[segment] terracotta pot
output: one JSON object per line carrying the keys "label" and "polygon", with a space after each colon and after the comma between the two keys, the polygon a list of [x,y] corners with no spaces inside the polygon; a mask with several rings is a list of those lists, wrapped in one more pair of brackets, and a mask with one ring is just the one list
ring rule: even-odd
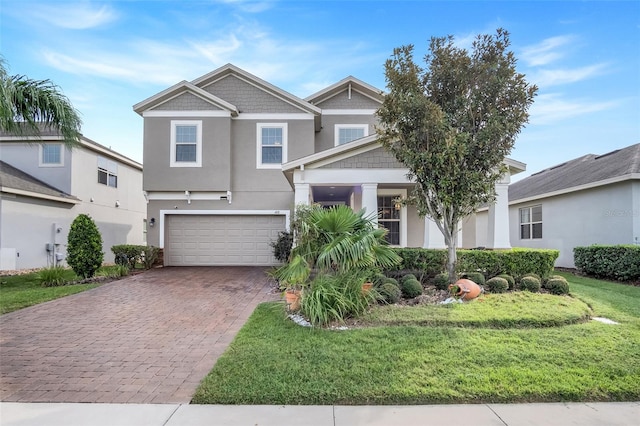
{"label": "terracotta pot", "polygon": [[286,290],[284,296],[285,294],[285,300],[287,307],[287,311],[298,311],[300,308],[301,290]]}
{"label": "terracotta pot", "polygon": [[458,292],[454,294],[464,300],[470,300],[474,299],[480,295],[482,290],[480,286],[474,282],[468,279],[460,279],[455,283],[450,285],[449,288],[450,290],[455,287],[458,287]]}
{"label": "terracotta pot", "polygon": [[372,288],[373,287],[373,283],[369,282],[366,282],[362,284],[362,292],[365,294],[369,292]]}

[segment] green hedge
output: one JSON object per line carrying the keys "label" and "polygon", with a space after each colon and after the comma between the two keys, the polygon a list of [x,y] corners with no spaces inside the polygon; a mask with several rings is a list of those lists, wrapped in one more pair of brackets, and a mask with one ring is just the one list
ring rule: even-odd
{"label": "green hedge", "polygon": [[577,268],[583,273],[600,278],[623,281],[640,280],[640,246],[630,245],[614,245],[610,246],[600,245],[594,245],[587,247],[574,247],[574,262]]}
{"label": "green hedge", "polygon": [[[519,277],[529,273],[534,273],[542,277],[548,277],[552,273],[555,262],[559,255],[559,250],[550,250],[516,248],[509,250],[457,250],[458,258],[457,271],[462,272],[468,272],[477,271],[481,272],[488,278],[503,274]],[[424,271],[430,276],[434,276],[446,269],[447,250],[414,248],[399,248],[394,250],[402,258],[401,269],[408,270]]]}
{"label": "green hedge", "polygon": [[159,248],[153,246],[135,245],[117,245],[110,247],[115,256],[115,263],[121,265],[127,265],[131,270],[135,268],[137,264],[143,265],[145,269],[150,269],[158,258]]}

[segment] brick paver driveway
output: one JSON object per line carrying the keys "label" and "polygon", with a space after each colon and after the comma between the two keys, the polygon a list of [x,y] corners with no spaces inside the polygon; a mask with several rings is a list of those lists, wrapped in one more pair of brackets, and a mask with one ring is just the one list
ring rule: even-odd
{"label": "brick paver driveway", "polygon": [[201,380],[209,371],[258,303],[277,298],[270,290],[263,268],[241,267],[185,267],[156,269],[104,285],[92,290],[0,316],[0,400],[28,402],[187,403]]}

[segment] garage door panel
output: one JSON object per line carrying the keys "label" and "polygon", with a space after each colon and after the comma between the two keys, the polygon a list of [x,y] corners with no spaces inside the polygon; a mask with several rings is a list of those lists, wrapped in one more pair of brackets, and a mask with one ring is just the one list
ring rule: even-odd
{"label": "garage door panel", "polygon": [[168,215],[167,219],[167,240],[165,244],[165,258],[168,266],[192,265],[273,265],[279,263],[273,257],[273,250],[269,243],[278,237],[279,232],[285,230],[285,218],[281,215]]}

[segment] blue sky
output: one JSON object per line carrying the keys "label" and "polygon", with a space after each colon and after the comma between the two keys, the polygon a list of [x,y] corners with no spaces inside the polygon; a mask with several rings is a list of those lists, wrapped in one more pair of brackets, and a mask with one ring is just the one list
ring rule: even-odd
{"label": "blue sky", "polygon": [[82,115],[84,135],[141,162],[143,122],[131,106],[180,81],[194,79],[230,62],[302,98],[351,75],[381,89],[385,88],[383,65],[395,46],[414,44],[417,59],[425,55],[430,37],[453,35],[460,46],[469,46],[475,34],[494,32],[499,26],[509,31],[519,70],[540,87],[527,126],[522,132],[510,157],[528,164],[526,175],[588,153],[599,154],[640,142],[640,1],[318,1],[168,0],[72,1],[0,0],[0,51],[7,62],[10,74],[23,74],[36,79],[49,79],[59,85]]}

